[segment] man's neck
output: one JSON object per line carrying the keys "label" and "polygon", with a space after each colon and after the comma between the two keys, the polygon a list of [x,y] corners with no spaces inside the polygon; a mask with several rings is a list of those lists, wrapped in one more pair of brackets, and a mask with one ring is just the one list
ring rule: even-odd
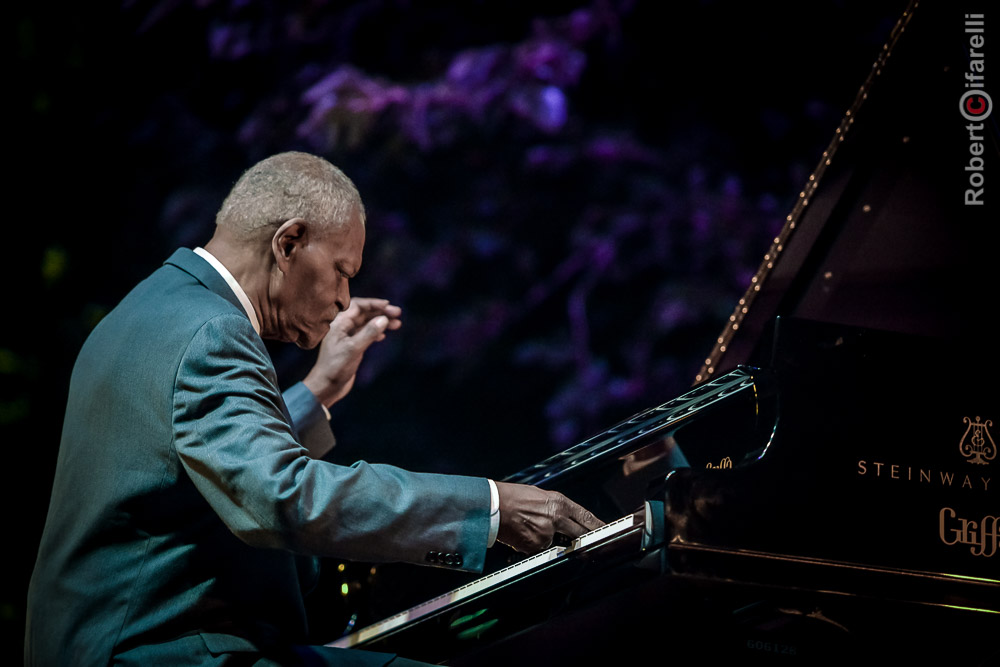
{"label": "man's neck", "polygon": [[255,252],[245,244],[237,245],[219,237],[218,233],[203,247],[210,253],[227,269],[245,293],[256,315],[262,334],[270,330],[269,323],[273,316],[268,297],[272,264],[270,250]]}

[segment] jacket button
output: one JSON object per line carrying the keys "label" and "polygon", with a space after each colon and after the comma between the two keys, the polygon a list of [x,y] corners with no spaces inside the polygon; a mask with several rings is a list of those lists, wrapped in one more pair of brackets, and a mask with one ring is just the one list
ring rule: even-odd
{"label": "jacket button", "polygon": [[434,563],[438,562],[439,557],[439,553],[434,551],[428,551],[425,557],[425,560],[430,563]]}

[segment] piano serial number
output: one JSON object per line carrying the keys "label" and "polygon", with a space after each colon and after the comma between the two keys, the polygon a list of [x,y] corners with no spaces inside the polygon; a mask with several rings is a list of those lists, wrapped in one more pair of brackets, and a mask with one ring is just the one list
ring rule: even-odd
{"label": "piano serial number", "polygon": [[747,639],[747,648],[758,651],[789,655],[796,655],[797,651],[796,646],[761,640]]}

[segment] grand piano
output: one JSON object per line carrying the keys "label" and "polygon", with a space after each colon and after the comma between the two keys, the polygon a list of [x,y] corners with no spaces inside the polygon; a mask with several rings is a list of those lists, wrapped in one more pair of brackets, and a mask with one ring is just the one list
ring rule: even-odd
{"label": "grand piano", "polygon": [[416,659],[455,665],[659,664],[681,660],[732,660],[742,664],[832,664],[859,657],[969,665],[1000,664],[1000,467],[995,440],[1000,436],[1000,381],[994,311],[1000,294],[997,269],[1000,180],[990,180],[1000,164],[996,120],[967,91],[981,92],[975,35],[984,35],[982,10],[912,1],[895,27],[748,288],[712,347],[690,392],[658,404],[506,479],[563,491],[609,523],[603,528],[529,558],[506,557],[483,576],[374,622],[356,624],[330,645],[394,652]]}

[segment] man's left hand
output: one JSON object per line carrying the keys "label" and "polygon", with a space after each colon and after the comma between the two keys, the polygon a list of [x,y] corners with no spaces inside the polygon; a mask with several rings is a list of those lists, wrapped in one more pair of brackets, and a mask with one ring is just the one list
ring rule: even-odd
{"label": "man's left hand", "polygon": [[358,368],[365,352],[373,343],[384,340],[387,331],[398,329],[401,325],[401,309],[384,299],[362,298],[352,298],[349,307],[337,315],[320,346],[317,361],[303,382],[324,406],[329,407],[344,397],[353,386]]}

